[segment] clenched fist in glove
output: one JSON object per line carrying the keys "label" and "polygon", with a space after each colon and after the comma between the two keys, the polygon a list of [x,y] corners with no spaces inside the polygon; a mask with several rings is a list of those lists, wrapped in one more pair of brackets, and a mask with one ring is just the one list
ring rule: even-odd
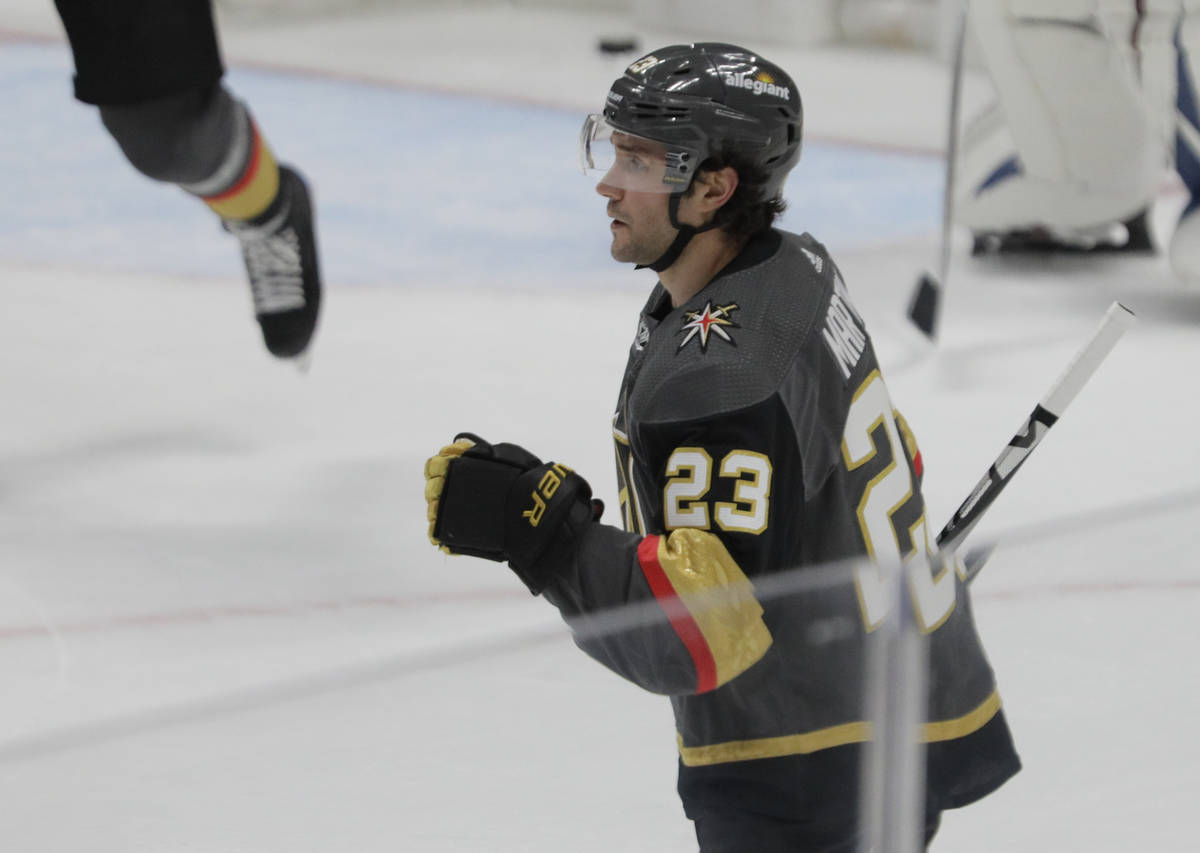
{"label": "clenched fist in glove", "polygon": [[559,569],[570,562],[587,526],[599,518],[603,504],[591,500],[591,489],[585,480],[564,465],[544,462],[519,446],[506,443],[493,445],[470,433],[460,433],[453,442],[427,461],[425,469],[430,541],[449,553],[476,556],[507,563],[535,595],[541,592]]}

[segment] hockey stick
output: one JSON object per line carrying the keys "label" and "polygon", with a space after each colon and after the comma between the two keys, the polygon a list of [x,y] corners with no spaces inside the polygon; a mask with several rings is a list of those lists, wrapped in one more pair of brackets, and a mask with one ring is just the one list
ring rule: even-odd
{"label": "hockey stick", "polygon": [[[1120,338],[1135,323],[1135,314],[1118,302],[1114,302],[1107,310],[1098,328],[1086,345],[1076,354],[1063,373],[1035,407],[1023,425],[1012,438],[939,534],[936,541],[939,549],[944,552],[954,551],[971,531],[1050,429],[1107,356]],[[967,554],[967,581],[971,580],[979,573],[990,554],[990,547]]]}
{"label": "hockey stick", "polygon": [[949,102],[949,122],[945,155],[946,164],[942,203],[942,223],[938,274],[936,279],[928,271],[922,274],[911,297],[908,309],[908,317],[930,340],[936,342],[937,330],[943,291],[946,285],[949,271],[952,230],[952,201],[954,189],[958,143],[958,131],[966,33],[967,1],[961,0],[955,26]]}
{"label": "hockey stick", "polygon": [[[915,618],[902,573],[894,574],[890,597],[898,617],[887,620],[887,627],[876,632],[871,650],[867,697],[869,716],[877,736],[871,740],[863,767],[865,849],[905,852],[921,850],[921,803],[911,792],[924,786],[926,768],[919,734],[926,710],[924,693],[928,676],[928,651]],[[1115,301],[1105,313],[1098,329],[1042,399],[937,537],[937,545],[943,555],[950,554],[963,541],[1134,321],[1134,314]],[[970,583],[984,567],[993,547],[989,545],[965,555],[965,582]]]}

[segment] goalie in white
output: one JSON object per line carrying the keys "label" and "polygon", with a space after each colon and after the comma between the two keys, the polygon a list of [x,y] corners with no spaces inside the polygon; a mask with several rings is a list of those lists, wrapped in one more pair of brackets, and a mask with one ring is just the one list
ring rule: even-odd
{"label": "goalie in white", "polygon": [[[1193,198],[1170,239],[1171,264],[1182,280],[1200,283],[1200,142],[1193,82],[1197,72],[1192,56],[1200,57],[1199,0],[970,0],[970,33],[996,90],[997,101],[970,122],[961,140],[953,219],[975,233],[975,253],[997,250],[1154,250],[1146,217],[1165,173],[1173,164]],[[1188,144],[1189,130],[1198,144]]]}

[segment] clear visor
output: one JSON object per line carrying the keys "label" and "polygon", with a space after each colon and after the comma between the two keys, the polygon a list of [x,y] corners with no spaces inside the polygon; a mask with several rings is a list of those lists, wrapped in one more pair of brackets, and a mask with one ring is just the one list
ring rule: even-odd
{"label": "clear visor", "polygon": [[630,191],[671,193],[684,191],[690,182],[696,156],[691,152],[675,148],[670,149],[662,143],[615,129],[602,115],[592,114],[585,119],[580,138],[580,162],[584,173],[607,185]]}

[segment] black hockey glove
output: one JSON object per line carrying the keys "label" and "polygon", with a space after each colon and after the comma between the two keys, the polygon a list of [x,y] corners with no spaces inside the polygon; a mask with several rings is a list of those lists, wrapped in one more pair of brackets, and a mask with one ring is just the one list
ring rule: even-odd
{"label": "black hockey glove", "polygon": [[446,552],[506,562],[536,596],[542,591],[560,567],[572,560],[584,529],[601,515],[602,503],[591,500],[591,488],[584,479],[562,464],[542,461],[519,446],[506,443],[493,445],[472,434],[460,433],[453,442],[427,461],[425,469],[430,540]]}

